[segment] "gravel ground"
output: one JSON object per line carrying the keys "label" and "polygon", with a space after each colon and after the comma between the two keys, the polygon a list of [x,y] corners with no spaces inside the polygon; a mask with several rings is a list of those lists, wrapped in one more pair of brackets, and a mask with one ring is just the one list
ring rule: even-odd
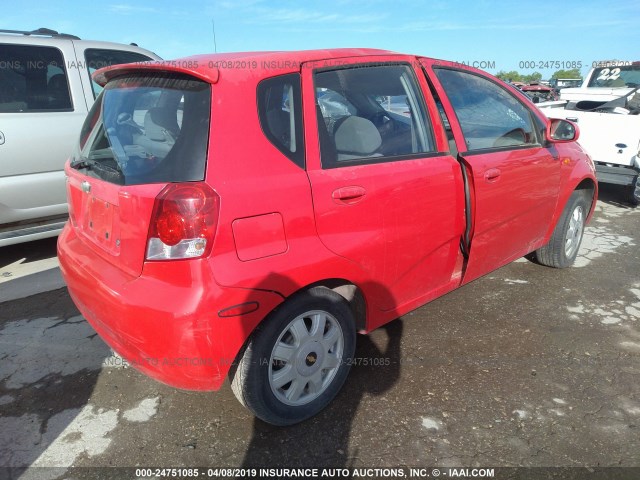
{"label": "gravel ground", "polygon": [[[615,193],[604,191],[575,267],[561,271],[539,266],[522,259],[441,298],[358,340],[357,359],[343,390],[329,408],[316,417],[295,427],[276,428],[255,419],[235,400],[227,383],[218,393],[183,392],[164,386],[123,365],[78,313],[64,288],[0,303],[0,467],[61,467],[61,469],[31,469],[21,478],[65,478],[67,467],[136,466],[295,467],[396,467],[400,466],[479,467],[640,467],[640,260],[637,250],[640,239],[640,211],[619,203]],[[621,470],[615,478],[637,478],[639,471]],[[0,470],[0,476],[17,476],[17,470]],[[78,477],[91,476],[90,470],[77,470]]]}

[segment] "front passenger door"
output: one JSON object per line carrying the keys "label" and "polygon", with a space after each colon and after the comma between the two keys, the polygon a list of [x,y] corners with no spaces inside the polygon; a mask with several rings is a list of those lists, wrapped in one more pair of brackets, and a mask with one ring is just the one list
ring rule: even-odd
{"label": "front passenger door", "polygon": [[448,115],[458,120],[460,128],[457,140],[459,153],[471,174],[473,227],[470,254],[464,278],[465,283],[508,263],[538,248],[548,230],[555,210],[560,180],[560,162],[544,145],[543,129],[544,125],[526,105],[504,86],[478,72],[436,66],[434,82],[444,92],[443,103]]}

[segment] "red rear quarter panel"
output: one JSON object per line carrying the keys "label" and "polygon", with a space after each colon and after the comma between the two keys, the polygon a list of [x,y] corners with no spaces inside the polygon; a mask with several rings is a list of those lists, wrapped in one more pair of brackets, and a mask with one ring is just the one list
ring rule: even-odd
{"label": "red rear quarter panel", "polygon": [[[220,388],[236,356],[250,333],[264,317],[284,299],[274,292],[219,287],[213,278],[206,259],[187,261],[145,263],[143,275],[136,278],[128,275],[94,254],[68,223],[59,238],[58,249],[62,273],[72,297],[82,314],[100,335],[103,340],[134,367],[159,381],[178,388],[193,390],[216,390]],[[226,308],[244,304],[252,301],[258,308],[243,315],[229,316],[222,311]]]}
{"label": "red rear quarter panel", "polygon": [[[221,72],[221,81],[213,87],[213,98],[209,158],[207,165],[206,180],[220,196],[219,222],[213,250],[209,260],[215,281],[223,286],[274,291],[286,297],[311,284],[326,279],[343,278],[360,285],[367,283],[367,278],[355,263],[333,254],[319,240],[316,229],[310,183],[306,171],[283,155],[267,138],[261,128],[256,107],[256,92],[261,76],[248,74],[243,76],[233,72],[234,82],[224,82],[226,70]],[[260,242],[273,244],[275,234],[277,246],[263,255],[254,249],[253,259],[244,246]],[[249,230],[243,227],[248,224],[257,224],[265,228]],[[238,125],[243,125],[242,131],[238,131]]]}

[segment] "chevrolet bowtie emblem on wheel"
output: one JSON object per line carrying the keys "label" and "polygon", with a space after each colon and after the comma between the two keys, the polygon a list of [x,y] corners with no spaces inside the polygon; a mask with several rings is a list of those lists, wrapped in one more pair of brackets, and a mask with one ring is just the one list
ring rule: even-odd
{"label": "chevrolet bowtie emblem on wheel", "polygon": [[88,193],[91,191],[91,185],[89,182],[85,181],[83,181],[81,185],[83,192]]}

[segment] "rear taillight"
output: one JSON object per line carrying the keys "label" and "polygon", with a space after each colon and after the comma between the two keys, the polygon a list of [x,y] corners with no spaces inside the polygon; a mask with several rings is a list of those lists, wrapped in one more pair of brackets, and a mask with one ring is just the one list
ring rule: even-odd
{"label": "rear taillight", "polygon": [[183,183],[169,185],[162,190],[155,200],[148,237],[146,260],[165,260],[194,258],[206,256],[211,250],[216,230],[220,200],[218,196],[211,187],[204,183]]}

